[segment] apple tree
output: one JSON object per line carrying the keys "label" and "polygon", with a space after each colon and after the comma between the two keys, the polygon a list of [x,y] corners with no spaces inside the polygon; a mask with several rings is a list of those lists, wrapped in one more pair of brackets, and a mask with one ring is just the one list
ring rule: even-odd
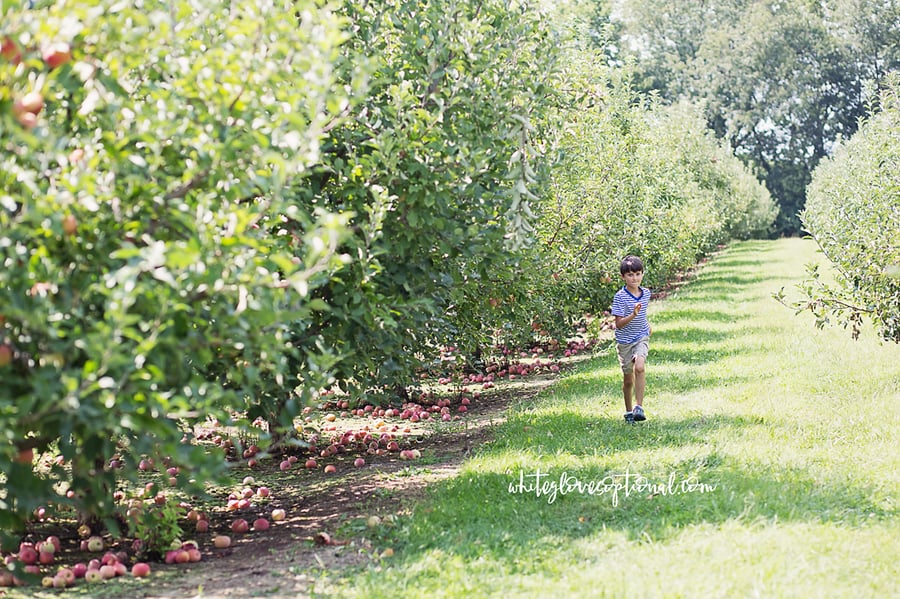
{"label": "apple tree", "polygon": [[[136,477],[138,460],[145,455],[182,466],[181,485],[212,479],[225,461],[189,442],[196,424],[213,417],[224,423],[246,411],[248,399],[278,390],[292,400],[284,402],[285,421],[301,407],[302,393],[327,383],[327,371],[338,357],[331,347],[293,344],[295,330],[328,306],[313,294],[350,260],[339,251],[351,213],[337,214],[306,202],[297,189],[321,157],[321,139],[350,111],[350,88],[338,84],[334,67],[346,37],[339,17],[313,0],[233,2],[186,0],[132,4],[105,1],[83,4],[45,1],[3,3],[0,68],[0,333],[0,530],[15,531],[38,505],[70,505],[86,520],[111,517],[115,479]],[[122,469],[114,470],[108,460],[119,454]],[[58,462],[39,458],[59,454]]]}
{"label": "apple tree", "polygon": [[858,335],[864,318],[871,320],[882,338],[900,344],[900,181],[897,174],[900,151],[896,135],[900,127],[900,78],[893,76],[887,79],[873,113],[863,121],[858,131],[814,171],[806,206],[801,216],[804,225],[834,268],[834,277],[825,277],[816,266],[811,267],[810,279],[801,284],[807,297],[795,307],[814,313],[818,327],[833,321],[850,327],[854,338]]}
{"label": "apple tree", "polygon": [[340,9],[354,35],[342,48],[344,58],[339,70],[344,80],[353,81],[360,67],[370,73],[363,100],[354,107],[352,117],[330,131],[322,145],[323,166],[306,189],[310,203],[340,214],[352,213],[352,233],[343,250],[355,260],[313,294],[331,307],[317,315],[309,330],[351,355],[336,365],[336,382],[357,399],[391,396],[411,382],[418,367],[432,363],[445,345],[467,345],[470,351],[490,339],[476,337],[481,328],[479,313],[468,304],[476,297],[479,309],[486,309],[488,299],[513,283],[514,250],[525,245],[532,219],[531,210],[539,184],[533,175],[543,159],[536,130],[553,95],[547,85],[556,52],[542,12],[523,2],[457,0],[450,2],[379,0],[367,3],[345,2]]}

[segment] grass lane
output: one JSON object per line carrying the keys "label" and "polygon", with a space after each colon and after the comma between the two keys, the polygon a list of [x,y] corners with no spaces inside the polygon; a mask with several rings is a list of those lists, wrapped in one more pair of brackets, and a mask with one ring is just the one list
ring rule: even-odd
{"label": "grass lane", "polygon": [[697,279],[649,309],[653,333],[647,378],[647,422],[630,427],[622,420],[621,377],[613,350],[582,366],[534,402],[514,408],[491,442],[466,464],[459,477],[437,485],[402,524],[374,532],[377,547],[393,546],[396,554],[363,571],[318,574],[315,589],[323,595],[381,597],[536,597],[554,593],[568,597],[793,597],[900,596],[896,510],[900,473],[896,433],[900,419],[900,347],[881,343],[867,330],[857,342],[843,329],[816,330],[810,315],[795,315],[770,297],[783,285],[788,291],[805,274],[804,264],[820,259],[812,242],[792,239],[734,244],[705,266]]}

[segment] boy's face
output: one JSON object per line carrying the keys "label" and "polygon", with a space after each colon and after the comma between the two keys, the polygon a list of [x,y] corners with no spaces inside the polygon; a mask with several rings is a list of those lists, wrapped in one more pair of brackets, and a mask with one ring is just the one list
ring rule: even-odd
{"label": "boy's face", "polygon": [[623,278],[627,287],[634,289],[639,287],[643,277],[643,271],[636,271],[634,272],[627,272],[622,275]]}

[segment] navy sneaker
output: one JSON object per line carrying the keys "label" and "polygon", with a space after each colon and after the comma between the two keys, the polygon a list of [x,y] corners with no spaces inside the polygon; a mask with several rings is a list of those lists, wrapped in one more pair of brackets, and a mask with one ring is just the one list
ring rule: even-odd
{"label": "navy sneaker", "polygon": [[627,424],[628,423],[634,423],[635,419],[633,412],[628,412],[624,414],[624,418]]}
{"label": "navy sneaker", "polygon": [[635,405],[633,412],[633,417],[634,421],[645,421],[646,417],[643,408],[639,405]]}

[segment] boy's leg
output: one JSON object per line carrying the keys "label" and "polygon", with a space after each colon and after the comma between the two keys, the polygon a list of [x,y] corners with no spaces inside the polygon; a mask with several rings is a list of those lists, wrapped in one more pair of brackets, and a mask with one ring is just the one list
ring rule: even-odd
{"label": "boy's leg", "polygon": [[635,385],[635,375],[632,373],[623,373],[623,392],[626,412],[632,412],[632,391]]}
{"label": "boy's leg", "polygon": [[[634,382],[634,403],[639,406],[642,406],[646,384],[645,367],[645,357],[641,355],[636,355],[634,359],[634,372],[633,376]],[[626,402],[629,407],[631,402]]]}
{"label": "boy's leg", "polygon": [[643,407],[646,384],[646,361],[649,350],[649,340],[645,338],[638,343],[635,351],[632,365],[634,373],[634,392],[635,396],[634,401],[635,405],[633,414],[635,421],[642,421],[646,420],[646,416]]}

